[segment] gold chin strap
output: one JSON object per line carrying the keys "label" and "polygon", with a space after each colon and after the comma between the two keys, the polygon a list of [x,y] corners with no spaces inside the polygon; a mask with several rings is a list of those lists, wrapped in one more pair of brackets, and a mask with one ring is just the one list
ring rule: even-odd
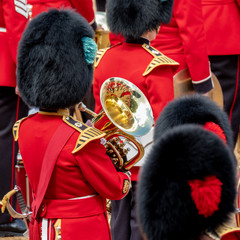
{"label": "gold chin strap", "polygon": [[48,111],[46,108],[46,112],[44,109],[40,109],[38,113],[44,115],[52,115],[65,116],[69,116],[69,109],[59,109],[55,111]]}
{"label": "gold chin strap", "polygon": [[83,122],[83,120],[81,112],[79,109],[78,105],[79,104],[75,105],[74,109],[74,113],[73,117],[77,120],[81,122]]}

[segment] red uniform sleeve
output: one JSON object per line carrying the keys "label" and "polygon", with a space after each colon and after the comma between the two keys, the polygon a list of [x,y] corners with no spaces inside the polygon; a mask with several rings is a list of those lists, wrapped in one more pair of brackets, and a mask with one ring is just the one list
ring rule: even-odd
{"label": "red uniform sleeve", "polygon": [[235,0],[237,5],[238,5],[239,9],[240,7],[240,0]]}
{"label": "red uniform sleeve", "polygon": [[130,177],[126,174],[122,172],[118,172],[115,168],[112,162],[105,152],[106,152],[105,147],[99,142],[100,140],[89,142],[81,151],[80,150],[76,156],[78,163],[83,174],[86,179],[97,192],[102,196],[109,199],[114,200],[118,200],[124,197],[128,193],[130,185]]}
{"label": "red uniform sleeve", "polygon": [[73,7],[74,8],[90,23],[88,24],[92,24],[94,21],[95,17],[93,5],[93,1],[91,0],[70,0],[71,3]]}
{"label": "red uniform sleeve", "polygon": [[201,0],[174,0],[174,9],[173,13],[177,24],[179,29],[179,33],[181,36],[183,46],[187,64],[189,69],[190,74],[192,78],[194,88],[198,92],[206,92],[212,89],[213,87],[211,79],[209,59],[208,58],[206,40],[206,35],[204,29]]}
{"label": "red uniform sleeve", "polygon": [[173,81],[173,75],[174,75],[172,67],[166,66],[156,67],[148,76],[147,74],[145,82],[147,90],[147,97],[152,108],[155,121],[166,104],[174,98]]}
{"label": "red uniform sleeve", "polygon": [[2,3],[4,20],[7,32],[9,46],[12,57],[15,62],[16,62],[16,60],[18,44],[21,38],[23,32],[25,28],[28,21],[28,16],[27,5],[25,0],[3,0]]}

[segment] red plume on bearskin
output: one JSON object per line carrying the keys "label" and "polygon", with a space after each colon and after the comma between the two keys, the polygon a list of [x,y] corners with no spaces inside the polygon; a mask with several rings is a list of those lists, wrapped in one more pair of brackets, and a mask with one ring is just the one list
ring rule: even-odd
{"label": "red plume on bearskin", "polygon": [[198,210],[199,215],[203,215],[204,217],[208,217],[213,215],[219,208],[219,206],[221,199],[222,184],[220,180],[215,176],[207,176],[202,180],[197,179],[191,180],[189,180],[188,183],[190,185],[191,189],[191,196]]}
{"label": "red plume on bearskin", "polygon": [[233,148],[233,142],[232,131],[230,127],[228,117],[226,113],[218,106],[212,101],[207,97],[195,94],[196,95],[182,97],[174,100],[167,105],[163,110],[160,115],[161,116],[157,119],[156,126],[154,136],[155,139],[159,138],[162,134],[164,132],[173,127],[189,123],[199,124],[200,125],[204,125],[208,122],[212,122],[218,125],[222,129],[224,134],[226,138],[227,144],[231,148]]}

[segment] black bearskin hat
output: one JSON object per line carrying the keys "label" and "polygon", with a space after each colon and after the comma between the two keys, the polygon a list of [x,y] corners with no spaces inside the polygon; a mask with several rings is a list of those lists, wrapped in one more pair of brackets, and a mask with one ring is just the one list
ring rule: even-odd
{"label": "black bearskin hat", "polygon": [[214,102],[207,97],[197,94],[189,95],[175,99],[171,102],[164,108],[156,122],[156,126],[154,134],[154,139],[156,140],[167,130],[172,128],[172,127],[189,123],[204,125],[208,122],[213,122],[221,127],[226,138],[228,146],[233,149],[232,129],[231,131],[227,114]]}
{"label": "black bearskin hat", "polygon": [[166,23],[170,22],[172,13],[173,0],[115,0],[108,0],[106,5],[106,9],[107,23],[110,29],[110,31],[116,34],[120,34],[126,38],[131,38],[135,39],[140,37],[143,33],[149,30],[153,30],[160,26],[161,23]]}
{"label": "black bearskin hat", "polygon": [[93,62],[96,52],[96,46],[93,40],[94,32],[87,22],[82,16],[70,9],[62,10],[53,9],[48,12],[41,13],[30,22],[25,31],[19,44],[17,74],[17,83],[22,99],[30,106],[45,108],[63,108],[72,106],[80,102],[85,95],[92,81],[93,75]]}
{"label": "black bearskin hat", "polygon": [[235,191],[236,187],[235,180],[235,158],[232,151],[226,143],[216,134],[211,131],[204,129],[201,125],[195,124],[183,124],[167,130],[154,142],[153,146],[146,162],[142,169],[139,182],[137,195],[138,199],[138,214],[140,226],[147,240],[174,240],[178,239],[191,240],[197,240],[205,232],[214,232],[220,225],[229,220],[230,214],[234,212]]}

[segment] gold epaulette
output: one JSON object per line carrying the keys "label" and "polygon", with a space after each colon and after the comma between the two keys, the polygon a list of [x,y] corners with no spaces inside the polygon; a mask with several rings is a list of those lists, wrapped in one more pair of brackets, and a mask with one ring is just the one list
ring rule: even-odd
{"label": "gold epaulette", "polygon": [[63,116],[63,121],[81,133],[77,141],[74,149],[71,153],[75,153],[81,149],[88,143],[93,140],[102,138],[103,137],[106,135],[105,133],[93,127],[90,127],[85,124],[82,123],[69,116]]}
{"label": "gold epaulette", "polygon": [[97,67],[101,59],[105,53],[109,48],[106,48],[98,50],[95,58],[94,65],[95,69]]}
{"label": "gold epaulette", "polygon": [[19,134],[19,130],[20,124],[23,123],[21,122],[27,118],[28,117],[25,117],[21,119],[16,122],[15,123],[12,130],[14,139],[16,142],[18,139]]}
{"label": "gold epaulette", "polygon": [[143,44],[142,47],[147,51],[154,57],[153,59],[147,67],[143,74],[143,76],[145,76],[147,75],[155,68],[162,65],[167,65],[178,66],[179,64],[179,63],[168,57],[163,54],[156,49],[151,46],[147,44]]}

